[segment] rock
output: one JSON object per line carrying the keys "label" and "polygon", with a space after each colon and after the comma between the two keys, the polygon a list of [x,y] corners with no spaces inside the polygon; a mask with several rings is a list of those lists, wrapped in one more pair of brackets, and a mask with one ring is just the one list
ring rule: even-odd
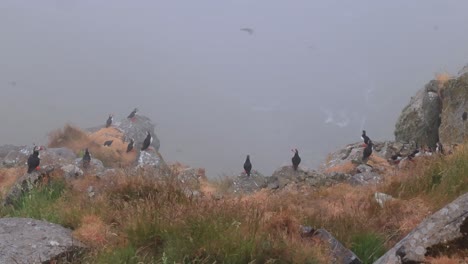
{"label": "rock", "polygon": [[394,200],[394,198],[390,195],[384,193],[376,192],[375,194],[374,192],[374,197],[377,203],[383,208],[385,203],[388,201]]}
{"label": "rock", "polygon": [[137,114],[133,120],[126,118],[122,119],[120,123],[116,124],[118,129],[122,131],[127,139],[132,138],[135,140],[135,148],[140,150],[142,142],[143,142],[147,135],[147,131],[149,131],[153,137],[153,141],[151,145],[155,148],[156,151],[159,151],[160,146],[160,142],[155,132],[155,126],[149,118],[145,116]]}
{"label": "rock", "polygon": [[323,244],[329,248],[330,255],[331,259],[331,263],[342,264],[361,264],[362,262],[352,251],[343,246],[344,245],[340,242],[327,231],[325,229],[321,229],[315,230],[311,227],[305,226],[301,226],[302,237],[314,237],[319,239]]}
{"label": "rock", "polygon": [[438,95],[438,88],[439,82],[435,80],[432,80],[424,87],[418,91],[414,97],[412,97],[409,103],[402,111],[396,124],[394,133],[396,141],[406,142],[415,141],[420,146],[429,146],[435,148],[435,144],[439,139],[439,131],[441,107],[441,100]]}
{"label": "rock", "polygon": [[375,184],[379,183],[382,179],[382,176],[379,174],[375,172],[362,172],[364,173],[360,173],[353,175],[349,181],[350,184],[355,185],[360,185]]}
{"label": "rock", "polygon": [[425,261],[425,256],[430,254],[432,248],[442,247],[446,248],[448,243],[455,241],[464,241],[465,248],[468,248],[466,241],[468,241],[468,192],[458,198],[454,201],[427,218],[404,238],[399,242],[383,256],[377,260],[374,264],[412,263],[421,263]]}
{"label": "rock", "polygon": [[140,151],[138,156],[137,163],[137,167],[145,167],[149,166],[151,167],[158,168],[164,166],[165,166],[165,164],[163,160],[161,155],[157,152],[153,151]]}
{"label": "rock", "polygon": [[0,146],[0,160],[1,160],[7,156],[11,151],[18,151],[23,148],[23,147],[11,145],[4,145]]}
{"label": "rock", "polygon": [[47,263],[51,262],[55,259],[66,255],[71,256],[77,253],[85,247],[80,241],[74,239],[72,235],[72,231],[59,225],[33,219],[23,218],[0,218],[0,263]]}
{"label": "rock", "polygon": [[24,146],[19,149],[14,149],[9,152],[3,159],[3,166],[10,168],[11,167],[20,166],[25,165],[29,156],[32,152],[33,147],[29,148],[28,146]]}
{"label": "rock", "polygon": [[44,177],[48,177],[50,173],[54,170],[54,166],[47,166],[42,168],[38,171],[34,171],[29,174],[27,173],[19,178],[17,180],[14,184],[10,189],[7,194],[4,201],[4,205],[13,205],[21,196],[24,192],[28,192],[34,188],[37,182],[38,182]]}
{"label": "rock", "polygon": [[91,161],[88,168],[83,168],[82,158],[76,158],[74,162],[75,166],[79,166],[78,167],[83,169],[85,173],[99,174],[104,172],[105,170],[105,168],[103,164],[100,160],[93,158],[91,158]]}
{"label": "rock", "polygon": [[41,163],[45,164],[56,165],[56,166],[60,165],[64,165],[72,163],[77,157],[75,153],[71,150],[67,148],[63,147],[61,148],[45,148],[47,149],[41,151],[40,153]]}
{"label": "rock", "polygon": [[256,170],[252,170],[250,176],[247,176],[247,174],[243,172],[238,176],[233,179],[233,183],[229,189],[230,192],[238,194],[251,193],[252,193],[266,187],[267,185],[267,177],[264,176],[257,171]]}
{"label": "rock", "polygon": [[76,178],[81,176],[84,174],[82,170],[78,167],[77,166],[72,164],[67,164],[69,165],[62,166],[61,169],[64,173],[64,177],[67,179]]}
{"label": "rock", "polygon": [[466,73],[457,78],[458,79],[449,80],[444,87],[442,94],[442,105],[441,122],[439,130],[439,134],[441,143],[446,146],[463,143],[467,139],[468,133],[468,120],[463,120],[463,114],[468,112],[468,73]]}
{"label": "rock", "polygon": [[361,164],[356,167],[356,171],[359,173],[368,172],[372,172],[373,170],[374,169],[370,166],[365,164]]}

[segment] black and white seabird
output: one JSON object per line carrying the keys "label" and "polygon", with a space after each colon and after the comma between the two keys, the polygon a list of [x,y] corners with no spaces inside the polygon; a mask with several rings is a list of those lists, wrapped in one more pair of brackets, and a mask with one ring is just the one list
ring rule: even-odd
{"label": "black and white seabird", "polygon": [[138,113],[138,108],[135,108],[129,115],[127,118],[131,119],[135,118],[137,111]]}
{"label": "black and white seabird", "polygon": [[113,140],[109,140],[104,142],[104,146],[111,146],[113,142]]}
{"label": "black and white seabird", "polygon": [[387,161],[391,164],[399,164],[402,159],[404,158],[402,156],[399,152],[391,156],[389,160]]}
{"label": "black and white seabird", "polygon": [[42,149],[39,147],[35,146],[33,150],[33,153],[29,156],[27,161],[28,169],[27,173],[32,173],[34,170],[39,169],[40,161],[40,156],[39,151]]}
{"label": "black and white seabird", "polygon": [[444,149],[442,144],[438,141],[436,144],[436,153],[440,154],[444,154]]}
{"label": "black and white seabird", "polygon": [[153,139],[149,131],[147,131],[147,135],[143,143],[141,150],[143,151],[149,148],[153,140]]}
{"label": "black and white seabird", "polygon": [[295,149],[292,151],[295,153],[293,157],[292,158],[292,165],[294,170],[297,171],[299,165],[301,161],[301,159],[298,153],[298,151],[299,150]]}
{"label": "black and white seabird", "polygon": [[250,176],[251,173],[252,165],[250,161],[250,157],[248,154],[244,163],[243,167],[247,176]]}
{"label": "black and white seabird", "polygon": [[88,168],[91,162],[91,156],[88,150],[88,148],[86,148],[85,153],[83,156],[82,161],[83,168]]}
{"label": "black and white seabird", "polygon": [[127,146],[127,151],[126,151],[127,153],[133,150],[134,146],[134,140],[135,139],[131,138],[129,144]]}
{"label": "black and white seabird", "polygon": [[366,147],[364,148],[363,153],[363,159],[362,159],[365,163],[367,160],[371,155],[372,153],[372,150],[373,144],[371,140],[369,140]]}
{"label": "black and white seabird", "polygon": [[113,119],[113,115],[111,114],[109,114],[109,116],[106,122],[106,128],[110,127],[112,125]]}
{"label": "black and white seabird", "polygon": [[366,131],[364,130],[363,129],[361,139],[363,140],[366,145],[368,145],[368,144],[370,140],[370,138],[366,135]]}
{"label": "black and white seabird", "polygon": [[414,151],[407,156],[408,160],[412,161],[416,156],[420,156],[420,151],[419,149],[415,149]]}

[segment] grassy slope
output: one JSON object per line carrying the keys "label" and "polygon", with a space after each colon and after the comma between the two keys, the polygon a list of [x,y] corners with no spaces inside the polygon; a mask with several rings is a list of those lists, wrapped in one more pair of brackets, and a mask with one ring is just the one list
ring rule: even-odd
{"label": "grassy slope", "polygon": [[[468,150],[462,146],[453,156],[422,158],[408,168],[389,172],[384,183],[378,186],[368,186],[354,187],[344,184],[313,190],[306,187],[288,189],[273,193],[262,191],[249,196],[218,199],[207,196],[195,199],[186,197],[182,191],[182,186],[170,177],[155,181],[141,175],[129,175],[123,171],[104,181],[90,175],[70,183],[63,182],[58,176],[54,176],[49,184],[45,184],[23,197],[14,208],[0,208],[0,216],[16,216],[42,219],[61,224],[74,230],[74,235],[91,247],[84,257],[90,263],[267,263],[327,263],[325,248],[312,241],[302,239],[299,235],[299,224],[306,224],[327,229],[348,247],[355,251],[365,263],[371,263],[420,223],[423,218],[468,191]],[[373,199],[374,191],[382,191],[399,199],[389,202],[382,210]],[[468,252],[461,252],[453,258],[442,257],[431,261],[435,263],[451,263],[458,258],[466,257]],[[92,184],[98,195],[90,200],[85,190]],[[0,180],[7,178],[4,171]]]}

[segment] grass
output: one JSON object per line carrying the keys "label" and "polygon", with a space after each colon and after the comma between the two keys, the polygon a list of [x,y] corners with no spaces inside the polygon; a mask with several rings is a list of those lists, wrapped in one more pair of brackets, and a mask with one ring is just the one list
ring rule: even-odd
{"label": "grass", "polygon": [[[133,171],[118,169],[114,174],[103,179],[90,175],[67,182],[57,176],[25,195],[12,207],[0,209],[0,216],[32,217],[60,224],[72,229],[74,236],[91,248],[80,260],[93,263],[328,263],[328,249],[323,243],[300,237],[300,224],[326,229],[347,247],[353,250],[364,263],[372,263],[414,228],[428,215],[468,191],[468,154],[465,148],[460,147],[454,155],[419,159],[407,169],[389,172],[387,180],[379,186],[353,186],[342,184],[317,189],[308,187],[288,188],[272,192],[265,190],[246,196],[230,196],[224,192],[224,197],[198,196],[187,196],[182,183],[173,175],[163,175],[156,171]],[[377,191],[388,193],[398,199],[388,202],[383,209],[374,201],[373,194]],[[212,188],[224,189],[228,184],[228,179],[222,179],[216,184],[211,184]],[[89,198],[86,191],[88,186],[94,186],[96,197]],[[7,176],[1,174],[6,185]],[[447,263],[457,258],[452,255]],[[174,167],[173,172],[183,171]]]}

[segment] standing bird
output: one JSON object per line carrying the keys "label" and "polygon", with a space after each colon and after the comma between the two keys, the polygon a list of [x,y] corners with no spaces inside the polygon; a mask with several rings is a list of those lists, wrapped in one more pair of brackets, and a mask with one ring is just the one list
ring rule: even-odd
{"label": "standing bird", "polygon": [[246,176],[250,176],[252,167],[252,165],[250,161],[250,157],[248,154],[244,163],[244,167],[243,165],[246,174],[248,175]]}
{"label": "standing bird", "polygon": [[444,152],[443,145],[438,141],[436,144],[436,153],[440,154],[444,154]]}
{"label": "standing bird", "polygon": [[372,153],[372,148],[373,144],[371,140],[369,140],[367,145],[364,149],[363,154],[363,162],[366,162],[368,158],[369,158]]}
{"label": "standing bird", "polygon": [[366,135],[366,131],[364,130],[363,129],[361,139],[363,140],[366,145],[368,145],[368,144],[370,140],[370,138]]}
{"label": "standing bird", "polygon": [[152,143],[153,139],[149,131],[147,131],[147,135],[143,143],[141,150],[143,151],[149,148],[150,144]]}
{"label": "standing bird", "polygon": [[109,114],[109,116],[106,122],[106,128],[110,127],[112,125],[113,119],[113,115],[111,114]]}
{"label": "standing bird", "polygon": [[298,153],[298,151],[296,148],[295,150],[291,150],[295,153],[293,157],[292,158],[292,165],[294,170],[297,171],[299,165],[301,161],[301,159]]}
{"label": "standing bird", "polygon": [[133,120],[135,118],[137,111],[138,113],[138,108],[136,108],[128,115],[130,116],[126,117]]}
{"label": "standing bird", "polygon": [[135,139],[131,138],[129,143],[127,147],[127,151],[126,151],[127,153],[133,150],[134,146],[134,140]]}
{"label": "standing bird", "polygon": [[88,168],[91,162],[91,156],[88,150],[88,148],[86,148],[85,153],[83,156],[82,160],[83,168]]}
{"label": "standing bird", "polygon": [[29,156],[27,161],[28,169],[27,173],[32,173],[34,170],[39,169],[40,161],[40,156],[39,151],[42,149],[39,147],[35,146],[33,149],[33,153]]}
{"label": "standing bird", "polygon": [[113,142],[113,140],[109,140],[104,142],[104,146],[111,146],[111,145]]}

